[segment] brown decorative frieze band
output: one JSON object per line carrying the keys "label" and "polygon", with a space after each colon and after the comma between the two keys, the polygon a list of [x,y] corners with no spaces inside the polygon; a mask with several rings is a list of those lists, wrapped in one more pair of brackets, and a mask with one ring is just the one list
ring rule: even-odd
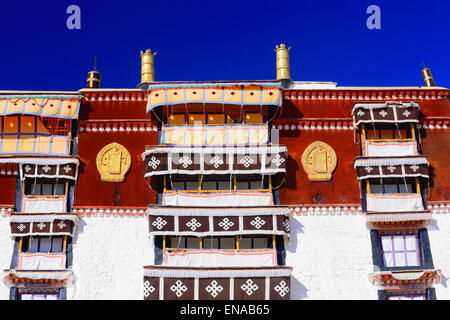
{"label": "brown decorative frieze band", "polygon": [[77,179],[78,167],[78,163],[66,163],[64,164],[49,165],[47,164],[43,165],[33,164],[22,164],[20,168],[21,175],[22,179],[27,178],[54,178],[75,180]]}
{"label": "brown decorative frieze band", "polygon": [[146,211],[147,207],[136,207],[114,206],[108,207],[86,206],[73,206],[73,212],[77,213],[83,217],[98,217],[119,216],[142,217],[146,217]]}
{"label": "brown decorative frieze band", "polygon": [[125,120],[121,121],[85,121],[80,123],[79,130],[81,132],[89,133],[96,132],[104,133],[125,132],[146,132],[157,131],[157,124],[152,122],[149,120],[134,120],[130,121]]}
{"label": "brown decorative frieze band", "polygon": [[73,236],[75,226],[78,220],[78,215],[69,213],[67,214],[28,214],[21,213],[17,214],[11,214],[10,218],[11,236],[19,236],[54,235],[64,235]]}
{"label": "brown decorative frieze band", "polygon": [[419,104],[412,102],[384,102],[382,103],[359,103],[354,106],[352,113],[354,120],[354,125],[357,126],[361,123],[409,123],[414,122],[419,123]]}
{"label": "brown decorative frieze band", "polygon": [[272,235],[274,234],[288,236],[290,231],[289,208],[285,207],[273,207],[257,207],[253,208],[241,207],[235,207],[231,208],[219,207],[210,208],[204,207],[189,208],[179,207],[151,207],[148,209],[149,215],[149,230],[152,235],[201,236],[232,236],[242,234],[261,234]]}
{"label": "brown decorative frieze band", "polygon": [[285,100],[342,100],[369,101],[396,100],[403,101],[401,100],[422,99],[448,99],[449,95],[449,90],[443,88],[435,89],[421,89],[417,88],[393,89],[380,90],[375,88],[365,90],[362,88],[356,88],[352,90],[346,89],[322,90],[283,90],[283,95]]}
{"label": "brown decorative frieze band", "polygon": [[145,177],[156,175],[175,174],[238,174],[240,173],[273,174],[286,171],[287,155],[287,148],[283,146],[241,147],[226,147],[220,148],[209,147],[205,148],[199,147],[175,147],[165,148],[157,146],[141,154],[145,163]]}
{"label": "brown decorative frieze band", "polygon": [[213,268],[209,269],[203,268],[182,268],[146,267],[144,273],[144,299],[147,300],[290,300],[290,278],[291,268],[282,267],[276,268]]}
{"label": "brown decorative frieze band", "polygon": [[73,279],[73,272],[70,270],[18,270],[12,269],[10,270],[5,270],[5,276],[3,279],[4,283],[9,287],[18,287],[22,288],[28,286],[26,285],[40,284],[41,287],[47,284],[51,286],[52,288],[63,287],[70,285]]}
{"label": "brown decorative frieze band", "polygon": [[399,178],[408,177],[422,177],[428,179],[429,177],[428,166],[429,164],[426,157],[420,156],[414,157],[360,157],[356,158],[354,166],[357,172],[358,180],[374,178],[391,178],[395,177]]}

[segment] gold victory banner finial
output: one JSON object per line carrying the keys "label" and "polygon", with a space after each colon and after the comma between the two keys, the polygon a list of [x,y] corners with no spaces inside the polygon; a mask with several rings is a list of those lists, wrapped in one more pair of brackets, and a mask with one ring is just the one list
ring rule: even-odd
{"label": "gold victory banner finial", "polygon": [[147,83],[155,81],[154,59],[154,57],[157,53],[156,52],[152,53],[150,49],[146,49],[145,53],[142,51],[140,51],[141,59],[141,83]]}
{"label": "gold victory banner finial", "polygon": [[289,52],[291,48],[291,47],[287,48],[285,44],[279,44],[281,45],[276,45],[276,60],[277,76],[277,80],[289,80],[291,79],[290,74],[290,69]]}

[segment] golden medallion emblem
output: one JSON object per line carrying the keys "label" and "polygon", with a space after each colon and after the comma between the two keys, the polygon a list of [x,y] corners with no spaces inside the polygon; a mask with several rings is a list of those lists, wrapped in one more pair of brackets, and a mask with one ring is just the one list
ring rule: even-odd
{"label": "golden medallion emblem", "polygon": [[336,167],[337,163],[337,157],[335,152],[332,147],[325,143],[320,141],[316,141],[308,146],[305,150],[302,155],[302,165],[305,171],[308,175],[308,179],[311,181],[330,181],[332,178],[332,174]]}
{"label": "golden medallion emblem", "polygon": [[107,182],[122,182],[125,180],[125,176],[129,169],[131,165],[131,158],[130,154],[125,147],[117,143],[111,143],[101,149],[97,156],[96,160],[97,168],[100,174],[102,181]]}

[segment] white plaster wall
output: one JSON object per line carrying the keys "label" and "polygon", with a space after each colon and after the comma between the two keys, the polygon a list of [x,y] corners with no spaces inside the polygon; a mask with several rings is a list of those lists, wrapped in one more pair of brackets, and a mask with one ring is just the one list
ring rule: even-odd
{"label": "white plaster wall", "polygon": [[291,218],[291,240],[286,245],[286,265],[294,267],[291,280],[291,300],[310,299],[316,300],[329,299],[378,299],[377,289],[369,281],[369,274],[373,272],[370,232],[366,227],[365,217],[361,215],[314,215],[302,216],[296,215]]}
{"label": "white plaster wall", "polygon": [[[10,226],[10,222],[8,217],[0,214],[0,270],[1,278],[3,278],[3,270],[10,269],[10,265],[14,247],[14,240],[10,237],[11,231]],[[10,289],[0,280],[0,300],[9,300],[9,295]]]}
{"label": "white plaster wall", "polygon": [[67,288],[67,299],[88,300],[100,299],[105,300],[110,299],[143,300],[143,266],[154,264],[154,252],[153,239],[149,239],[148,217],[114,217],[104,216],[102,217],[85,217],[81,219],[74,242],[73,255],[73,269],[76,279],[72,287]]}
{"label": "white plaster wall", "polygon": [[428,231],[430,243],[430,248],[435,269],[441,270],[441,282],[433,285],[436,292],[436,300],[450,300],[450,233],[450,214],[433,214],[433,222],[428,227]]}

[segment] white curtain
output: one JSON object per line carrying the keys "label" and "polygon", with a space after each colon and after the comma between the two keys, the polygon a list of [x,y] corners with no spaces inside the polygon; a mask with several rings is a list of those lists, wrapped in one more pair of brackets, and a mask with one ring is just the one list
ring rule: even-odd
{"label": "white curtain", "polygon": [[19,260],[17,269],[22,270],[66,270],[66,257],[65,253],[19,253]]}
{"label": "white curtain", "polygon": [[179,191],[177,192],[167,192],[163,194],[163,205],[176,206],[212,206],[210,207],[219,206],[262,206],[273,205],[273,196],[271,192],[264,192],[258,191],[250,192],[244,191],[208,192],[210,193],[184,192]]}
{"label": "white curtain", "polygon": [[164,266],[171,266],[196,267],[250,267],[277,266],[276,250],[272,249],[244,250],[233,250],[229,251],[210,249],[200,249],[196,250],[180,251],[170,252],[164,251]]}
{"label": "white curtain", "polygon": [[50,197],[52,198],[44,197],[23,197],[22,202],[22,213],[63,213],[67,212],[66,203],[66,196],[62,196],[60,197]]}
{"label": "white curtain", "polygon": [[421,194],[367,194],[367,211],[372,212],[397,212],[420,211],[424,210]]}
{"label": "white curtain", "polygon": [[405,156],[418,156],[417,141],[408,141],[404,142],[398,141],[381,142],[371,141],[365,141],[364,146],[364,156],[369,157],[382,157]]}

